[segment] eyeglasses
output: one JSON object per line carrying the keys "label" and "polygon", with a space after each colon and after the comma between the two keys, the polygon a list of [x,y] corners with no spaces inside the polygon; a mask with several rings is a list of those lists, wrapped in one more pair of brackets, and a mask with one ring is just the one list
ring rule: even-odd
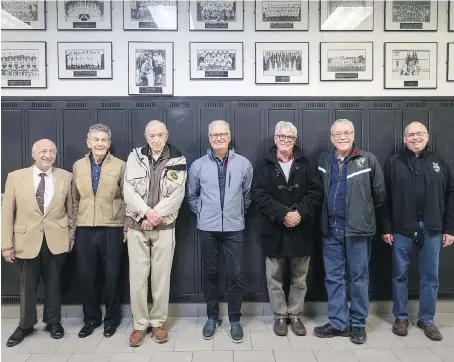
{"label": "eyeglasses", "polygon": [[279,134],[275,136],[281,141],[286,141],[291,142],[295,141],[296,137],[291,135],[287,135]]}
{"label": "eyeglasses", "polygon": [[415,132],[413,133],[409,133],[405,134],[406,137],[411,138],[418,137],[422,137],[426,134],[428,133],[426,132]]}
{"label": "eyeglasses", "polygon": [[346,138],[350,137],[354,132],[352,131],[347,131],[343,132],[339,132],[330,134],[336,139],[340,139],[343,135]]}
{"label": "eyeglasses", "polygon": [[229,135],[229,133],[217,133],[215,134],[210,134],[210,137],[213,139],[221,138],[222,139],[226,139]]}

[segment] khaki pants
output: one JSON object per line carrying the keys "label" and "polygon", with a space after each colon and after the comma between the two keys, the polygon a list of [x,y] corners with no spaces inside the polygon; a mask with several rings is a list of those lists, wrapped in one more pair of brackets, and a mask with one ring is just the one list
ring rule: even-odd
{"label": "khaki pants", "polygon": [[[170,277],[175,245],[175,229],[149,231],[144,231],[128,229],[127,241],[129,257],[130,279],[130,292],[131,306],[134,322],[134,329],[139,330],[145,330],[149,327],[161,327],[167,318],[168,311],[170,284]],[[153,303],[151,310],[148,312],[148,303],[147,299],[148,291],[148,278],[151,271],[151,288]]]}
{"label": "khaki pants", "polygon": [[290,289],[287,303],[282,286],[286,269],[286,258],[275,258],[266,257],[266,272],[268,289],[271,309],[275,314],[275,318],[282,317],[288,317],[301,316],[303,312],[305,297],[307,289],[306,283],[306,279],[309,267],[310,256],[305,256],[301,257],[293,257],[287,258],[289,260],[291,273],[290,278]]}

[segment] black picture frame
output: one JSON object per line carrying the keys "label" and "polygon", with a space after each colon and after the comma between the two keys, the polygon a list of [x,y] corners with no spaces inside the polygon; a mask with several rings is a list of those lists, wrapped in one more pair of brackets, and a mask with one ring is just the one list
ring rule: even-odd
{"label": "black picture frame", "polygon": [[[113,79],[113,42],[105,42],[97,41],[95,42],[57,42],[57,49],[58,79],[65,80],[109,80]],[[70,77],[64,77],[61,75],[60,48],[60,44],[81,44],[81,46],[91,44],[107,44],[110,48],[110,76],[106,77],[91,77],[86,74],[94,71],[90,71],[85,70],[80,72],[81,76],[74,77],[76,76]],[[74,69],[74,73],[78,72]],[[105,58],[103,62],[106,62]],[[85,49],[88,50],[89,48]],[[85,75],[81,74],[84,73]],[[73,70],[68,70],[71,71]],[[96,71],[98,70],[93,70]]]}
{"label": "black picture frame", "polygon": [[[404,89],[408,90],[413,89],[438,89],[438,43],[436,42],[384,42],[384,68],[383,66],[384,71],[383,73],[384,79],[384,89]],[[417,86],[412,86],[410,83],[408,86],[404,86],[398,87],[391,87],[387,86],[387,76],[389,70],[387,66],[387,55],[389,54],[387,48],[388,44],[430,44],[435,46],[435,60],[433,63],[435,64],[434,69],[435,82],[435,86],[425,86],[421,87]],[[410,49],[401,50],[406,52],[411,51]],[[397,50],[389,49],[389,52],[393,52]],[[410,79],[409,82],[413,82]]]}
{"label": "black picture frame", "polygon": [[[396,31],[401,32],[437,32],[438,30],[439,17],[438,14],[438,0],[429,0],[432,2],[436,5],[436,7],[435,11],[436,17],[435,19],[436,25],[434,29],[419,29],[414,25],[410,26],[409,25],[407,29],[389,29],[387,26],[387,8],[388,2],[393,1],[391,0],[384,0],[384,31],[387,32],[392,32]],[[413,23],[416,24],[418,23]]]}
{"label": "black picture frame", "polygon": [[2,31],[43,31],[47,30],[47,1],[45,0],[41,0],[43,1],[38,1],[38,3],[43,3],[43,14],[44,26],[43,28],[21,29],[1,28]]}
{"label": "black picture frame", "polygon": [[446,66],[447,64],[446,74],[446,78],[447,82],[454,82],[454,42],[449,42],[451,43],[447,43],[447,59]]}
{"label": "black picture frame", "polygon": [[[305,6],[306,13],[305,26],[301,29],[295,29],[294,24],[298,22],[288,21],[287,24],[291,23],[292,27],[278,27],[274,29],[268,28],[270,29],[257,29],[257,3],[267,1],[265,0],[256,0],[254,6],[254,17],[255,31],[260,32],[271,32],[282,31],[286,32],[291,31],[296,32],[305,32],[309,31],[309,6],[310,0],[294,0],[292,1],[301,3],[301,7]],[[274,2],[285,2],[284,0]]]}
{"label": "black picture frame", "polygon": [[178,17],[179,12],[178,5],[178,0],[173,0],[175,4],[175,28],[168,28],[163,29],[159,28],[125,28],[125,19],[126,15],[125,8],[125,4],[131,0],[123,0],[123,30],[126,31],[152,31],[156,32],[163,31],[178,31],[179,24]]}
{"label": "black picture frame", "polygon": [[56,7],[57,15],[56,13],[57,21],[57,30],[60,31],[77,31],[84,32],[91,31],[112,31],[112,20],[113,16],[112,9],[112,1],[116,1],[114,0],[102,0],[109,3],[108,6],[110,13],[110,18],[108,22],[107,23],[109,27],[108,28],[86,27],[86,25],[90,23],[91,26],[93,22],[86,23],[82,22],[79,22],[81,27],[76,28],[75,29],[73,24],[73,28],[65,28],[61,27],[62,25],[59,20],[60,14],[60,10],[59,5],[63,4],[64,2],[60,0],[59,0],[57,1],[56,2]]}
{"label": "black picture frame", "polygon": [[372,14],[372,22],[372,27],[369,29],[322,29],[322,5],[323,3],[327,3],[327,0],[320,0],[319,3],[319,31],[324,32],[369,32],[374,31],[375,25],[375,4],[374,0],[370,0],[373,9]]}
{"label": "black picture frame", "polygon": [[[6,47],[5,49],[4,44],[19,44],[32,43],[43,44],[44,46],[44,64],[42,64],[43,69],[44,73],[43,82],[44,80],[44,85],[42,86],[3,86],[3,84],[2,84],[1,88],[4,89],[46,89],[48,88],[47,75],[48,77],[47,70],[47,42],[45,41],[3,41],[1,42],[2,46],[2,51],[9,49]],[[16,49],[20,50],[20,47]],[[2,78],[2,83],[3,83],[3,79]]]}
{"label": "black picture frame", "polygon": [[[191,4],[197,3],[197,0],[188,0],[189,6],[188,17],[189,15],[189,31],[201,31],[224,32],[240,32],[244,31],[244,22],[245,24],[244,15],[244,4],[246,0],[235,0],[236,3],[241,3],[241,10],[237,10],[241,17],[241,21],[239,21],[240,26],[239,30],[238,28],[230,29],[227,23],[227,27],[223,26],[224,27],[207,27],[207,23],[205,23],[205,27],[198,26],[194,26],[192,21],[193,9],[193,5]],[[199,21],[195,22],[199,23]],[[222,0],[219,1],[222,2]]]}

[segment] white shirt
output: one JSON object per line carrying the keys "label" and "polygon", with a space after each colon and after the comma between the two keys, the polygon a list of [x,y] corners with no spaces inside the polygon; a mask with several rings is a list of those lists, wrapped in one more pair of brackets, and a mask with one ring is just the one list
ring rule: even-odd
{"label": "white shirt", "polygon": [[290,171],[291,167],[293,163],[293,159],[286,163],[279,161],[279,163],[281,167],[287,181],[288,182]]}
{"label": "white shirt", "polygon": [[[46,212],[48,206],[53,196],[54,190],[53,180],[52,167],[50,167],[45,173],[47,176],[44,177],[45,182],[44,205],[44,212]],[[35,196],[38,187],[41,180],[40,173],[44,173],[40,169],[35,166],[37,165],[33,166],[33,179]]]}

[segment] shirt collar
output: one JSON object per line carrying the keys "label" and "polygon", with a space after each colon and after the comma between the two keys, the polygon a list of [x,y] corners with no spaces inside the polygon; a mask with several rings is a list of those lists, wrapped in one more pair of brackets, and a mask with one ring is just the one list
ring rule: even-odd
{"label": "shirt collar", "polygon": [[[33,176],[35,177],[39,177],[39,174],[42,173],[43,173],[35,164],[33,167]],[[45,173],[47,176],[52,177],[52,168],[54,167],[50,167]]]}

